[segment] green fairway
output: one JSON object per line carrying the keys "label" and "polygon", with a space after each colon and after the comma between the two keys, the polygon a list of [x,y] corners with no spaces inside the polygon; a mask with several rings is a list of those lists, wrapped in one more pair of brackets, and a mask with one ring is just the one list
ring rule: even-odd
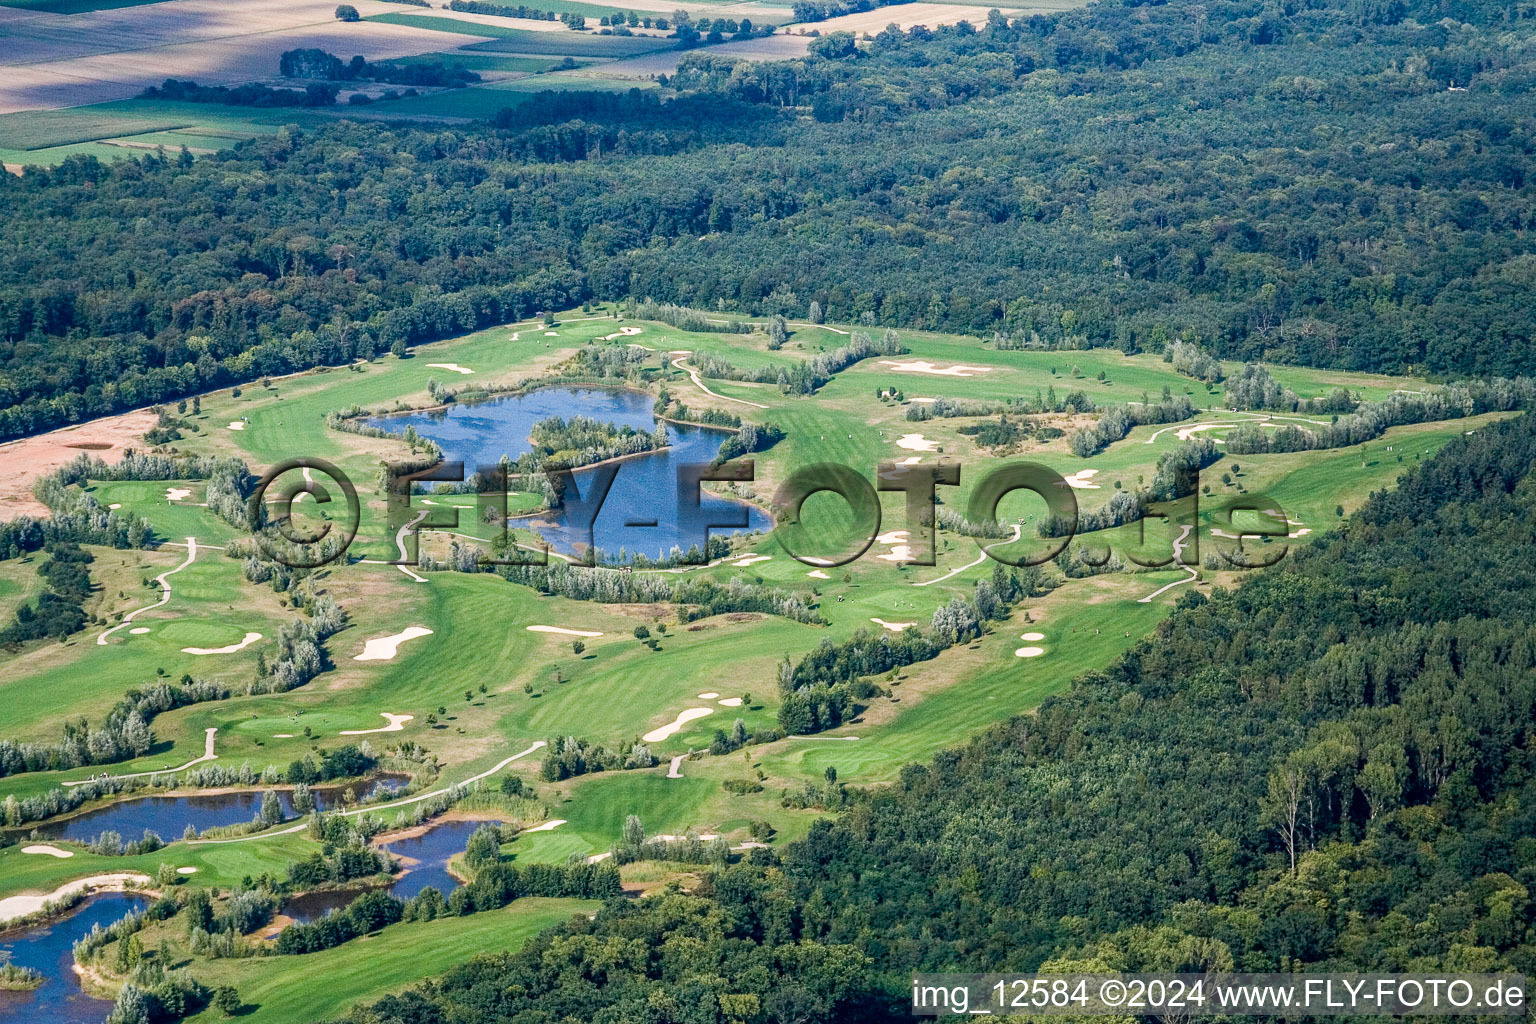
{"label": "green fairway", "polygon": [[[195,975],[207,985],[235,985],[247,1009],[239,1019],[256,1024],[282,1024],[329,1019],[355,1003],[402,990],[478,954],[515,950],[543,929],[578,914],[591,915],[601,905],[594,901],[525,897],[501,909],[461,918],[451,917],[423,923],[395,924],[374,935],[315,954],[199,962]],[[224,1019],[216,1010],[210,1010],[188,1019],[205,1023]]]}

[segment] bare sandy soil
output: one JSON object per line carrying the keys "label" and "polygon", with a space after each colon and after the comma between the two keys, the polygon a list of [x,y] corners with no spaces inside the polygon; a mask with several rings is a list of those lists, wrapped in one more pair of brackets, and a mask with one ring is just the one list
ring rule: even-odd
{"label": "bare sandy soil", "polygon": [[[64,16],[0,8],[0,33],[6,44],[0,52],[0,113],[61,107],[128,98],[170,76],[207,84],[236,84],[275,77],[281,52],[298,47],[320,47],[345,58],[357,53],[374,60],[440,50],[480,41],[480,37],[371,22],[345,24],[334,20],[334,0],[243,0],[238,5],[215,0],[168,0],[158,4]],[[372,0],[354,2],[362,15],[415,10]]]}
{"label": "bare sandy soil", "polygon": [[139,436],[155,426],[158,417],[147,409],[90,421],[32,437],[0,444],[0,521],[12,519],[19,515],[46,517],[50,511],[32,496],[32,484],[40,477],[73,460],[83,453],[98,457],[111,464],[119,462],[128,448],[144,448]]}

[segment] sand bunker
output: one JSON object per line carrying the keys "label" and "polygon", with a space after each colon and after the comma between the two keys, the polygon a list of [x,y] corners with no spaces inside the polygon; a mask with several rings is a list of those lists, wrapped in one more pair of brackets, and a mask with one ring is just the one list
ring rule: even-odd
{"label": "sand bunker", "polygon": [[879,559],[894,562],[911,560],[913,556],[908,541],[908,532],[904,530],[895,530],[880,535],[875,539],[879,543],[892,545],[890,552],[875,556]]}
{"label": "sand bunker", "polygon": [[918,434],[906,434],[896,441],[897,446],[904,449],[914,451],[935,452],[940,449],[936,442],[926,439],[924,435]]}
{"label": "sand bunker", "polygon": [[527,627],[527,631],[593,638],[605,635],[600,631],[579,630],[545,625],[531,625]]}
{"label": "sand bunker", "polygon": [[1098,469],[1085,469],[1064,477],[1065,483],[1070,487],[1076,489],[1101,489],[1101,485],[1089,482],[1091,478],[1099,473]]}
{"label": "sand bunker", "polygon": [[552,819],[536,826],[523,830],[524,833],[529,833],[551,831],[566,823],[566,819]]}
{"label": "sand bunker", "polygon": [[740,707],[743,703],[743,699],[739,697],[723,698],[718,702],[721,706],[728,707]]}
{"label": "sand bunker", "polygon": [[235,431],[240,431],[246,428],[246,422],[237,420],[227,424],[227,429]]}
{"label": "sand bunker", "polygon": [[171,487],[166,490],[165,496],[167,501],[181,501],[191,496],[191,489]]}
{"label": "sand bunker", "polygon": [[990,372],[991,367],[957,364],[942,368],[930,362],[922,360],[888,361],[883,360],[882,365],[888,366],[899,372],[910,372],[949,377],[971,377],[978,373]]}
{"label": "sand bunker", "polygon": [[357,661],[391,660],[396,656],[399,646],[405,642],[420,637],[431,635],[433,631],[424,627],[412,626],[397,634],[368,640],[365,644],[363,652],[353,659]]}
{"label": "sand bunker", "polygon": [[1038,632],[1026,632],[1021,635],[1020,639],[1027,642],[1036,642],[1045,640],[1045,634]]}
{"label": "sand bunker", "polygon": [[659,742],[668,738],[681,730],[687,723],[714,713],[712,708],[689,708],[679,713],[677,717],[673,722],[644,734],[641,739],[647,743]]}
{"label": "sand bunker", "polygon": [[900,466],[910,466],[923,463],[921,457],[917,456],[911,456],[896,460],[895,465]]}
{"label": "sand bunker", "polygon": [[476,372],[469,368],[463,367],[456,363],[428,363],[428,367],[441,369],[462,374],[472,374]]}
{"label": "sand bunker", "polygon": [[263,634],[256,632],[247,632],[242,640],[237,643],[218,648],[204,648],[190,647],[181,649],[183,653],[194,655],[215,655],[236,653],[262,638]]}
{"label": "sand bunker", "polygon": [[818,570],[812,570],[807,573],[808,577],[817,579],[826,580],[831,578],[828,574],[821,570],[817,569]]}
{"label": "sand bunker", "polygon": [[635,336],[642,333],[642,328],[633,326],[622,327],[616,332],[604,336],[603,340],[614,340],[623,337]]}
{"label": "sand bunker", "polygon": [[[1181,441],[1190,440],[1195,434],[1212,429],[1236,427],[1240,424],[1226,423],[1209,423],[1196,425],[1179,429],[1176,433],[1176,437]],[[1223,438],[1211,438],[1215,443],[1220,444],[1226,443]]]}
{"label": "sand bunker", "polygon": [[366,730],[343,730],[338,735],[362,735],[403,731],[404,723],[413,720],[414,716],[388,713],[380,713],[388,722],[387,726]]}
{"label": "sand bunker", "polygon": [[113,503],[108,506],[109,510],[117,510],[122,508],[122,503]]}
{"label": "sand bunker", "polygon": [[699,699],[710,700],[721,697],[719,693],[714,691],[708,691],[697,695]]}
{"label": "sand bunker", "polygon": [[24,854],[35,855],[45,855],[62,859],[66,859],[74,856],[74,852],[61,849],[55,846],[44,844],[24,846],[20,852]]}
{"label": "sand bunker", "polygon": [[98,875],[72,881],[47,894],[21,895],[0,899],[0,923],[43,911],[49,903],[80,892],[99,891],[121,891],[129,885],[148,885],[152,880],[147,876],[137,872]]}
{"label": "sand bunker", "polygon": [[737,561],[730,563],[736,567],[747,567],[761,561],[771,560],[771,556],[767,555],[752,555]]}
{"label": "sand bunker", "polygon": [[1030,658],[1037,657],[1045,653],[1043,648],[1036,646],[1027,646],[1019,648],[1015,652],[1015,656],[1023,658]]}
{"label": "sand bunker", "polygon": [[182,875],[188,875],[195,874],[198,870],[198,868],[189,866],[185,866],[177,868],[177,874]]}
{"label": "sand bunker", "polygon": [[871,617],[870,621],[875,623],[892,632],[900,632],[917,624],[914,622],[889,622],[877,617]]}
{"label": "sand bunker", "polygon": [[293,738],[294,734],[274,734],[273,738]]}
{"label": "sand bunker", "polygon": [[549,331],[545,331],[544,334],[546,336],[558,336],[558,331],[551,330]]}
{"label": "sand bunker", "polygon": [[151,629],[148,627],[135,627],[129,630],[130,634],[137,635],[142,635],[150,633]]}

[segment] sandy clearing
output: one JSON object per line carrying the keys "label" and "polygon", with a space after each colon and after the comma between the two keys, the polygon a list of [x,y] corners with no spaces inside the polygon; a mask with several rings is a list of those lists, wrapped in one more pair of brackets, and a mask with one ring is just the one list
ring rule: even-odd
{"label": "sandy clearing", "polygon": [[672,722],[644,734],[641,738],[646,742],[659,742],[668,738],[678,732],[690,722],[712,714],[714,709],[708,708],[690,708],[682,711]]}
{"label": "sandy clearing", "polygon": [[148,634],[153,631],[148,627],[135,627],[129,630],[130,635],[143,635]]}
{"label": "sandy clearing", "polygon": [[1084,469],[1063,478],[1068,487],[1076,489],[1102,489],[1101,485],[1090,482],[1092,477],[1100,472],[1096,469]]}
{"label": "sandy clearing", "polygon": [[946,367],[940,367],[933,363],[925,360],[887,361],[882,359],[881,364],[889,367],[898,372],[908,372],[950,377],[971,377],[978,373],[990,372],[991,367],[956,364]]}
{"label": "sandy clearing", "polygon": [[77,893],[96,891],[121,891],[130,886],[148,886],[152,881],[149,876],[135,872],[126,872],[91,876],[66,883],[48,894],[26,894],[0,899],[0,923],[43,911],[49,903]]}
{"label": "sandy clearing", "polygon": [[812,570],[807,573],[807,577],[823,580],[829,580],[831,577],[824,571],[818,569]]}
{"label": "sandy clearing", "polygon": [[524,833],[530,833],[551,831],[566,823],[567,819],[552,819],[538,825],[523,830]]}
{"label": "sandy clearing", "polygon": [[740,697],[723,698],[717,702],[724,707],[740,707],[743,703],[743,699]]}
{"label": "sandy clearing", "polygon": [[20,852],[24,854],[35,855],[45,855],[63,859],[74,857],[74,852],[61,849],[55,846],[46,844],[36,844],[23,847]]}
{"label": "sandy clearing", "polygon": [[936,452],[940,449],[937,443],[928,439],[921,433],[905,434],[896,441],[897,446],[910,451]]}
{"label": "sandy clearing", "polygon": [[190,496],[192,492],[190,488],[185,488],[171,487],[166,489],[165,496],[166,500],[172,502],[184,500]]}
{"label": "sandy clearing", "polygon": [[602,631],[581,630],[545,625],[531,625],[526,627],[527,631],[591,638],[600,637],[604,635]]}
{"label": "sandy clearing", "polygon": [[[23,515],[46,519],[51,511],[32,495],[32,487],[37,479],[72,461],[83,453],[115,465],[129,448],[142,448],[141,434],[157,425],[157,414],[147,409],[103,418],[0,444],[0,521]],[[0,84],[0,95],[6,88]]]}
{"label": "sandy clearing", "polygon": [[921,456],[909,456],[895,461],[895,465],[902,466],[910,466],[923,463]]}
{"label": "sandy clearing", "polygon": [[183,653],[200,656],[205,655],[231,654],[239,651],[262,638],[263,634],[256,632],[247,632],[242,640],[237,643],[218,648],[204,648],[190,647],[181,649]]}
{"label": "sandy clearing", "polygon": [[108,510],[117,510],[122,508],[122,503],[113,503],[108,505]]}
{"label": "sandy clearing", "polygon": [[245,429],[246,425],[244,421],[236,420],[227,424],[227,429],[234,431],[241,431]]}
{"label": "sandy clearing", "polygon": [[1027,646],[1016,649],[1015,653],[1016,657],[1029,658],[1038,657],[1045,653],[1043,648],[1036,646]]}
{"label": "sandy clearing", "polygon": [[379,713],[386,719],[388,724],[382,727],[364,730],[341,730],[338,735],[364,735],[380,733],[389,733],[403,731],[404,723],[413,720],[414,716],[406,714]]}
{"label": "sandy clearing", "polygon": [[752,555],[737,561],[730,563],[732,566],[745,568],[758,562],[770,560],[772,556],[766,555]]}
{"label": "sandy clearing", "polygon": [[367,640],[362,653],[354,657],[354,661],[391,660],[396,656],[399,646],[412,639],[432,635],[433,631],[422,626],[412,626],[397,634]]}
{"label": "sandy clearing", "polygon": [[544,336],[558,336],[558,331],[551,330],[544,332]]}
{"label": "sandy clearing", "polygon": [[474,370],[461,366],[456,363],[427,363],[428,367],[441,369],[462,374],[474,374]]}
{"label": "sandy clearing", "polygon": [[894,530],[880,535],[875,539],[879,543],[893,545],[889,552],[875,556],[879,559],[894,562],[909,561],[913,558],[907,530]]}
{"label": "sandy clearing", "polygon": [[713,691],[707,691],[697,695],[699,699],[712,700],[720,697],[720,693]]}
{"label": "sandy clearing", "polygon": [[878,617],[871,617],[870,620],[887,630],[898,633],[917,624],[916,622],[890,622]]}
{"label": "sandy clearing", "polygon": [[1020,635],[1020,639],[1027,642],[1036,642],[1045,640],[1045,634],[1038,632],[1027,632]]}
{"label": "sandy clearing", "polygon": [[190,866],[177,867],[177,874],[182,875],[188,875],[195,874],[198,870],[198,868]]}
{"label": "sandy clearing", "polygon": [[274,734],[272,738],[293,738],[295,734]]}

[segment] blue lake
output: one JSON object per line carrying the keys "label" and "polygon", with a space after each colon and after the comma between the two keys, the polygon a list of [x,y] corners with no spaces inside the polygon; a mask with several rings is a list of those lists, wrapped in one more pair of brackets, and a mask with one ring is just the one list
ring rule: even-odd
{"label": "blue lake", "polygon": [[73,943],[88,933],[98,923],[104,927],[149,904],[149,900],[142,896],[117,893],[96,895],[65,916],[45,924],[0,936],[0,952],[8,954],[10,962],[40,971],[46,979],[40,988],[29,992],[0,992],[0,1024],[36,1024],[99,1024],[112,1009],[112,1003],[89,996],[84,993],[73,970]]}
{"label": "blue lake", "polygon": [[[667,451],[624,459],[592,528],[592,539],[607,560],[617,560],[620,551],[655,558],[667,557],[673,547],[704,546],[705,524],[745,515],[748,531],[766,531],[774,525],[766,513],[748,504],[705,497],[698,509],[679,516],[676,469],[681,465],[708,464],[715,458],[727,431],[666,424],[671,446]],[[373,418],[368,425],[399,433],[413,426],[418,434],[437,443],[447,460],[464,462],[466,476],[482,465],[494,465],[504,455],[514,459],[532,449],[529,434],[534,423],[557,415],[566,418],[579,415],[649,432],[657,427],[649,394],[625,389],[554,387],[473,404],[457,403],[442,411]],[[568,522],[565,511],[558,509],[535,518],[514,520],[515,525],[535,528],[558,552],[579,553],[587,546],[587,533]],[[582,494],[586,495],[594,470],[589,468],[573,474]],[[711,532],[722,535],[741,531],[722,528]],[[475,515],[467,509],[460,516]]]}
{"label": "blue lake", "polygon": [[[226,793],[140,797],[121,801],[65,819],[36,827],[38,834],[47,838],[89,842],[107,830],[117,832],[126,842],[138,839],[147,828],[168,842],[178,841],[189,823],[200,831],[248,822],[259,815],[263,790]],[[350,789],[358,799],[398,790],[408,781],[408,775],[384,774],[346,787],[314,787],[313,792],[318,808],[327,809],[341,805],[343,789]],[[290,791],[278,789],[277,796],[286,818],[295,816]]]}
{"label": "blue lake", "polygon": [[[465,850],[469,839],[476,829],[487,823],[482,821],[449,821],[434,825],[420,835],[394,840],[381,844],[389,853],[397,858],[404,872],[386,890],[406,901],[428,887],[435,887],[445,896],[462,884],[448,870],[449,859]],[[295,897],[286,902],[281,910],[282,914],[301,922],[314,921],[331,910],[343,908],[359,895],[360,889],[321,890]]]}

